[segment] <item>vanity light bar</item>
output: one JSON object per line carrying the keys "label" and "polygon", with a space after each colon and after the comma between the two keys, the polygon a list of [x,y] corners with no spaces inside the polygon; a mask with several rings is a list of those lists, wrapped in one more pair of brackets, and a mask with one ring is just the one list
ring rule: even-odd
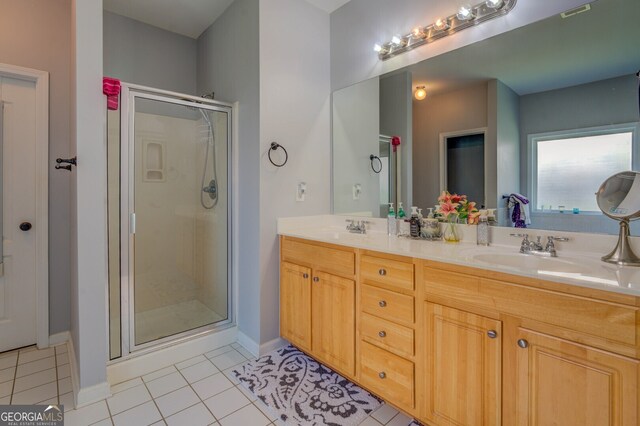
{"label": "vanity light bar", "polygon": [[465,29],[507,14],[515,7],[517,0],[486,0],[473,6],[467,5],[461,6],[457,12],[447,17],[439,18],[433,23],[424,27],[418,27],[414,29],[408,34],[401,36],[397,35],[393,37],[391,41],[383,44],[376,44],[373,51],[377,52],[380,60],[386,60],[403,53],[445,37],[456,33]]}

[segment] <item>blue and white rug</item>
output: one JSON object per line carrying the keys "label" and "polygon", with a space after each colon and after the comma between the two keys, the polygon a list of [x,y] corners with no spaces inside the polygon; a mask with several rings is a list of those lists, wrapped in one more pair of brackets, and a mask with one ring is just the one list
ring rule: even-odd
{"label": "blue and white rug", "polygon": [[358,425],[370,414],[382,405],[382,401],[365,390],[301,352],[293,346],[289,345],[241,366],[233,372],[242,385],[268,406],[284,423],[292,425],[320,425],[343,426]]}

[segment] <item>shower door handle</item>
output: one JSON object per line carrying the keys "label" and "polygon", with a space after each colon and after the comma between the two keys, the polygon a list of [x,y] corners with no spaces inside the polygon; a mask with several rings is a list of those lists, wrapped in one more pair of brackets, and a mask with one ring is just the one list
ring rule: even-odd
{"label": "shower door handle", "polygon": [[135,213],[131,213],[130,216],[130,234],[135,234],[136,230],[136,215]]}

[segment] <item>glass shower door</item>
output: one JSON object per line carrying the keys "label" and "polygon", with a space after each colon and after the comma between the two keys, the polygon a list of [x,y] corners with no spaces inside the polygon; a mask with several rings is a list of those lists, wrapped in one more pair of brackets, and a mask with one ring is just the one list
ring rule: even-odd
{"label": "glass shower door", "polygon": [[132,349],[173,336],[185,334],[229,319],[229,231],[228,208],[229,135],[230,109],[148,94],[140,93],[133,96],[129,149],[129,208],[132,213],[129,257],[130,291],[130,345]]}

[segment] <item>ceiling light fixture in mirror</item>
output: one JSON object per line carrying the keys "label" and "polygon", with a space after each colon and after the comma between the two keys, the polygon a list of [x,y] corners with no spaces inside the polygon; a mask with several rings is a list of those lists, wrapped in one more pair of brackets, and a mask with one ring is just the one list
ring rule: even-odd
{"label": "ceiling light fixture in mirror", "polygon": [[386,60],[408,51],[461,31],[465,29],[507,14],[515,7],[517,0],[487,0],[473,6],[465,5],[461,7],[453,14],[447,17],[438,18],[435,22],[427,26],[414,28],[411,32],[403,36],[394,36],[391,41],[383,44],[374,44],[374,50],[378,55],[381,60]]}

